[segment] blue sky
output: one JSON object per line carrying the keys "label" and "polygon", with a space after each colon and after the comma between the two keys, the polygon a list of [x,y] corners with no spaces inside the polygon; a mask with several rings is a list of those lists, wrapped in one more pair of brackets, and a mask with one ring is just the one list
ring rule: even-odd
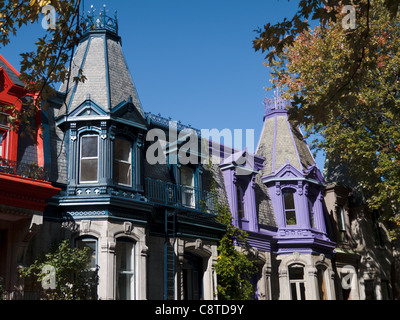
{"label": "blue sky", "polygon": [[[274,23],[280,21],[285,17],[290,18],[296,10],[298,1],[292,0],[145,0],[137,1],[115,0],[84,0],[86,13],[92,4],[99,10],[105,3],[110,15],[118,10],[119,31],[125,56],[145,112],[150,112],[171,118],[199,129],[255,129],[255,147],[261,130],[264,111],[263,100],[266,95],[272,97],[272,92],[266,92],[264,87],[270,85],[268,69],[263,64],[265,54],[253,51],[252,42],[257,34],[253,31],[269,22]],[[0,49],[1,54],[18,69],[21,60],[19,54],[33,49],[34,41],[45,32],[39,23],[21,30],[8,46]],[[317,162],[319,167],[323,169],[323,158],[319,155]],[[243,138],[243,146],[247,142]]]}

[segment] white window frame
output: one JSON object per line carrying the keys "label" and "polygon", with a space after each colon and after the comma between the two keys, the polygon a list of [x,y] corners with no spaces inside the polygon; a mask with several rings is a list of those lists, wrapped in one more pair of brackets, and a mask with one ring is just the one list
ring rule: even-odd
{"label": "white window frame", "polygon": [[[115,184],[130,187],[132,187],[133,183],[133,172],[132,167],[133,169],[132,161],[133,145],[131,141],[126,139],[121,139],[123,138],[116,137],[114,141],[113,163],[113,165],[114,167],[115,166],[115,162],[127,164],[129,164],[130,168],[130,184],[126,184],[119,182],[116,181],[116,177],[114,176],[114,172],[115,168],[113,167],[113,178]],[[118,159],[115,158],[115,148],[116,142],[117,140],[126,141],[130,143],[129,160],[127,161],[122,160]]]}
{"label": "white window frame", "polygon": [[[301,293],[300,284],[303,284],[304,286],[304,300],[307,300],[306,291],[306,290],[305,269],[303,265],[299,264],[293,264],[288,267],[288,277],[289,279],[290,295],[292,301],[294,298],[292,294],[292,284],[295,284],[296,289],[296,293],[297,299],[295,300],[302,300],[301,297]],[[290,276],[290,268],[302,268],[303,270],[303,279],[291,279]]]}
{"label": "white window frame", "polygon": [[[79,163],[79,183],[84,184],[97,183],[99,180],[99,167],[100,163],[99,150],[100,145],[99,142],[99,135],[97,134],[85,134],[80,137],[80,144]],[[82,181],[81,173],[82,165],[82,160],[92,160],[94,159],[98,160],[97,161],[97,179],[95,180]],[[97,156],[95,157],[84,157],[84,159],[82,155],[83,139],[88,137],[96,137],[97,139]]]}
{"label": "white window frame", "polygon": [[[282,190],[282,195],[283,209],[285,225],[287,227],[293,227],[297,226],[298,222],[297,216],[297,212],[296,207],[297,207],[296,202],[296,190],[295,190],[292,188],[286,188]],[[285,202],[285,193],[287,193],[292,194],[294,207],[293,209],[286,209]],[[294,211],[295,223],[296,224],[288,224],[287,212],[291,212]]]}
{"label": "white window frame", "polygon": [[115,262],[116,260],[115,269],[115,274],[116,278],[115,283],[115,290],[116,296],[118,293],[118,278],[120,274],[125,275],[131,275],[130,294],[129,300],[136,300],[136,285],[137,281],[136,276],[136,268],[137,270],[136,261],[136,242],[132,240],[128,239],[117,239],[116,242],[116,246],[120,243],[131,243],[132,245],[131,256],[131,265],[133,266],[133,270],[122,270],[122,271],[117,269],[117,260],[118,258],[116,253],[115,258]]}
{"label": "white window frame", "polygon": [[[195,174],[196,174],[195,170],[191,168],[186,166],[182,166],[181,169],[181,179],[180,183],[182,192],[182,202],[183,206],[190,208],[195,208],[196,204],[196,198],[195,193],[196,195],[195,188],[196,188],[195,183]],[[186,185],[182,183],[182,169],[187,169],[191,171],[192,173],[192,178],[191,185]]]}

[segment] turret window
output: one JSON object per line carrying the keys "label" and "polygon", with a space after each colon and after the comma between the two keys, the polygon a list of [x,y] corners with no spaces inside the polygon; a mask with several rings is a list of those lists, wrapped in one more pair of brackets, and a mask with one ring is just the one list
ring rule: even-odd
{"label": "turret window", "polygon": [[132,143],[126,140],[121,139],[117,138],[114,144],[114,182],[121,185],[132,186]]}
{"label": "turret window", "polygon": [[80,182],[88,183],[89,182],[98,182],[98,166],[99,158],[98,135],[86,135],[81,137],[80,163]]}
{"label": "turret window", "polygon": [[296,213],[295,208],[294,193],[295,191],[291,189],[288,189],[283,191],[284,205],[284,209],[286,221],[286,225],[296,225]]}

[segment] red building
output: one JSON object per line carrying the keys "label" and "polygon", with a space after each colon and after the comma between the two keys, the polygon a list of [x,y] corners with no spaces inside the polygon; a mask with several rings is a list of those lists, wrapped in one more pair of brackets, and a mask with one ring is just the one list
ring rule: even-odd
{"label": "red building", "polygon": [[[17,268],[23,265],[27,247],[30,240],[43,223],[43,212],[46,205],[46,200],[56,194],[60,190],[52,186],[47,179],[44,166],[42,135],[38,134],[35,141],[12,129],[7,120],[9,113],[5,107],[14,106],[19,112],[23,112],[23,101],[28,98],[34,98],[34,96],[26,91],[23,83],[19,78],[19,74],[4,57],[0,55],[0,284],[4,289],[9,298],[15,296],[22,288],[19,283]],[[41,120],[39,111],[32,121],[38,128]]]}

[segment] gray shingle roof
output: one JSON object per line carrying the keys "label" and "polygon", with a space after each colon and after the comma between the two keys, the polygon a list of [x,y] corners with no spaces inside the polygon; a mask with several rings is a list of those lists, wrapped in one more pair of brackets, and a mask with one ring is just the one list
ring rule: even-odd
{"label": "gray shingle roof", "polygon": [[[94,32],[90,32],[86,38],[82,39],[76,50],[71,66],[71,75],[69,81],[65,81],[60,88],[60,92],[68,92],[65,105],[60,110],[59,115],[72,111],[84,101],[89,96],[95,101],[107,112],[125,100],[126,101],[131,97],[134,105],[143,116],[144,115],[140,101],[123,53],[119,37],[111,34],[105,30]],[[84,82],[75,83],[73,79],[78,75],[79,69],[86,78]]]}
{"label": "gray shingle roof", "polygon": [[262,174],[264,176],[275,172],[289,161],[290,164],[301,172],[309,166],[314,164],[314,160],[303,136],[298,128],[291,125],[287,118],[287,114],[279,114],[265,119],[265,121],[256,154],[265,158],[265,165]]}

